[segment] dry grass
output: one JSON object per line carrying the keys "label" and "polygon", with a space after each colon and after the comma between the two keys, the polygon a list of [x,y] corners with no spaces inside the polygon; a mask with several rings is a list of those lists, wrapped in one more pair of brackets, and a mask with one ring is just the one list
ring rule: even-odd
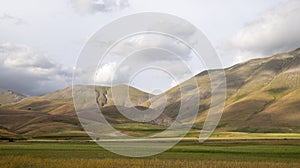
{"label": "dry grass", "polygon": [[195,161],[173,160],[144,159],[52,159],[48,158],[46,159],[36,158],[32,158],[28,156],[8,156],[0,158],[0,168],[15,168],[20,167],[25,168],[29,167],[32,168],[40,168],[44,167],[53,168],[70,168],[68,167],[77,168],[120,168],[118,167],[127,168],[136,168],[145,167],[154,168],[158,167],[165,168],[174,168],[178,167],[185,168],[196,168],[194,167],[203,168],[252,168],[266,168],[270,167],[275,168],[285,168],[300,167],[300,163],[292,163],[270,162],[247,162],[243,161],[239,162],[231,161]]}

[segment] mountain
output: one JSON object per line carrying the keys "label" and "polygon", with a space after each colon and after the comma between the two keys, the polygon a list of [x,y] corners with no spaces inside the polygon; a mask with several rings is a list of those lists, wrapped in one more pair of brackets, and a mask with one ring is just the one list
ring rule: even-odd
{"label": "mountain", "polygon": [[219,129],[236,131],[257,132],[300,132],[300,60],[300,49],[291,52],[279,54],[272,57],[252,60],[232,67],[226,70],[228,93],[227,102],[220,125],[223,126]]}
{"label": "mountain", "polygon": [[[119,85],[111,87],[96,86],[95,88],[95,92],[99,106],[102,107],[113,105],[118,105],[128,107],[135,106],[140,104],[149,99],[149,97],[150,97],[154,96],[150,94],[139,90],[135,88],[125,85]],[[51,93],[41,96],[41,98],[54,101],[64,101],[71,102],[73,101],[72,92],[72,87],[68,87],[68,88]],[[119,91],[126,90],[127,86],[128,88],[130,98],[130,102],[124,102],[120,103],[119,101],[117,102],[121,104],[116,104],[113,99],[112,96],[112,91],[118,93]],[[77,88],[81,86],[76,86]],[[84,94],[86,93],[81,93]]]}
{"label": "mountain", "polygon": [[[226,77],[227,92],[225,108],[221,119],[216,131],[223,132],[253,132],[300,133],[300,49],[285,53],[278,54],[270,57],[255,59],[224,69]],[[160,95],[152,95],[131,87],[129,87],[129,97],[131,101],[114,101],[112,94],[112,90],[121,92],[129,86],[121,85],[110,87],[95,86],[96,101],[101,111],[112,126],[127,134],[132,135],[141,136],[150,135],[162,131],[176,119],[180,106],[181,101],[180,88],[184,88],[189,92],[199,92],[200,96],[199,110],[194,129],[201,129],[206,118],[211,102],[211,86],[210,75],[217,75],[221,70],[216,69],[202,72],[191,79],[197,81],[198,87],[189,85],[189,80],[180,84]],[[74,108],[72,96],[72,87],[64,89],[38,97],[28,97],[20,96],[20,99],[15,99],[4,95],[12,95],[5,93],[0,94],[0,100],[10,100],[0,106],[0,137],[47,138],[88,138],[78,121]],[[127,111],[132,111],[136,108],[143,110],[151,110],[148,112],[155,112],[156,108],[162,106],[164,102],[160,100],[164,95],[166,98],[166,106],[163,113],[156,119],[150,122],[140,123],[128,119],[118,112],[116,108],[121,108]],[[83,88],[81,95],[87,94]],[[115,99],[120,96],[114,96]],[[185,105],[189,105],[188,101]]]}
{"label": "mountain", "polygon": [[[278,54],[272,57],[255,59],[233,66],[224,70],[226,75],[227,94],[226,103],[222,117],[218,126],[217,131],[257,132],[300,132],[300,49],[286,53]],[[211,99],[210,90],[210,79],[207,71],[198,74],[193,78],[198,81],[201,100],[199,106],[199,112],[195,126],[201,128],[206,118],[210,104]],[[164,112],[176,118],[176,111],[174,107],[178,106],[180,102],[180,87],[176,86],[165,93],[167,96],[176,101],[171,101]],[[210,70],[211,75],[217,74],[220,70]],[[188,85],[185,81],[181,86]],[[192,88],[192,92],[198,89]]]}
{"label": "mountain", "polygon": [[[75,138],[87,137],[86,133],[82,129],[75,112],[72,95],[72,86],[67,88],[41,96],[31,97],[27,97],[18,102],[2,105],[0,108],[0,138],[6,138],[12,135],[15,137],[22,137],[26,138],[37,137],[41,138],[45,137],[60,138],[68,138],[77,137]],[[119,85],[112,88],[108,87],[101,87],[99,86],[95,87],[95,94],[97,94],[97,101],[103,112],[107,111],[110,112],[115,105],[122,106],[129,109],[150,98],[152,95],[131,87],[129,88],[131,104],[124,102],[124,104],[115,104],[112,99],[111,92],[112,89],[116,90],[120,90],[124,89],[125,85]],[[113,117],[113,113],[108,113],[110,117],[110,121],[114,123],[119,123],[120,117]]]}
{"label": "mountain", "polygon": [[10,103],[14,103],[19,101],[25,98],[27,96],[22,95],[22,94],[11,91],[12,90],[8,90],[6,91],[0,92],[0,105],[8,104]]}

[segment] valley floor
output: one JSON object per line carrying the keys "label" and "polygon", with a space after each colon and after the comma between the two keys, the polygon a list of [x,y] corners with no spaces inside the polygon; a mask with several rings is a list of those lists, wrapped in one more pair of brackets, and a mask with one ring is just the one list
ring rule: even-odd
{"label": "valley floor", "polygon": [[243,167],[247,168],[271,167],[273,168],[300,167],[300,139],[277,139],[259,140],[255,139],[249,140],[227,140],[209,140],[202,144],[190,141],[182,142],[166,152],[151,157],[141,158],[129,158],[120,156],[112,153],[100,147],[93,142],[85,141],[30,141],[18,141],[9,143],[4,141],[0,142],[0,167],[7,168],[28,167],[32,168],[45,167],[62,168],[71,167],[86,168],[101,167],[105,168],[124,167],[132,168],[143,167],[163,167],[167,168],[186,167],[214,168],[219,167],[226,168]]}

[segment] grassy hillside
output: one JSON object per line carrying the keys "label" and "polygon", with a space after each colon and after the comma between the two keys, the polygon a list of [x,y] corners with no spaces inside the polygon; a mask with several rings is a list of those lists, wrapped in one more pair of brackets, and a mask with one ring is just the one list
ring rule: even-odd
{"label": "grassy hillside", "polygon": [[[225,69],[227,90],[226,104],[224,110],[223,115],[216,131],[221,132],[277,133],[300,133],[300,49],[294,51],[280,54],[270,57],[251,60]],[[180,88],[184,88],[189,93],[199,92],[201,99],[199,103],[199,110],[195,125],[189,136],[198,134],[206,118],[211,101],[211,83],[208,71],[204,71],[191,79],[177,86],[160,95],[152,95],[131,87],[129,87],[129,101],[116,100],[123,98],[118,95],[112,95],[112,91],[116,94],[123,92],[129,86],[123,85],[114,86],[113,88],[99,86],[95,87],[96,102],[108,121],[112,123],[114,127],[118,129],[122,132],[131,135],[141,136],[150,135],[164,130],[177,116],[182,98]],[[10,99],[9,94],[8,95],[9,104],[3,104],[0,108],[0,137],[5,137],[9,136],[30,138],[33,137],[62,138],[66,139],[71,138],[86,138],[87,136],[82,129],[75,113],[72,96],[72,87],[37,97],[22,97],[21,101],[10,101],[15,99]],[[155,120],[145,123],[139,123],[128,119],[118,112],[116,107],[122,108],[126,111],[132,111],[137,108],[141,110],[151,109],[149,112],[155,112],[156,109],[163,105],[164,101],[162,101],[165,96],[166,100],[166,106],[163,113]],[[210,75],[218,75],[219,70],[209,70]],[[197,80],[198,86],[190,85],[190,80]],[[86,93],[82,90],[80,95],[84,96]],[[0,94],[0,100],[6,97]],[[188,101],[185,105],[189,105]]]}
{"label": "grassy hillside", "polygon": [[[285,132],[287,133],[300,132],[300,110],[299,106],[300,102],[300,49],[294,51],[280,54],[270,57],[251,60],[225,69],[227,90],[226,105],[220,122],[217,131],[221,131],[230,132],[234,131],[239,132]],[[199,113],[194,127],[201,128],[206,118],[211,101],[211,83],[208,71],[205,71],[192,78],[198,81],[198,89],[190,85],[188,81],[181,84],[169,90],[161,95],[151,98],[159,107],[159,101],[155,102],[159,97],[166,96],[168,99],[168,104],[164,112],[166,114],[174,119],[176,118],[181,101],[180,88],[186,88],[191,92],[199,92],[201,99],[199,103]],[[210,75],[217,75],[219,70],[210,70]],[[144,104],[149,106],[149,99]]]}
{"label": "grassy hillside", "polygon": [[26,96],[23,95],[19,93],[14,92],[10,90],[6,91],[0,92],[0,106],[3,105],[17,102],[25,98]]}
{"label": "grassy hillside", "polygon": [[[87,134],[82,129],[75,112],[72,95],[72,88],[70,87],[38,97],[28,97],[14,103],[4,104],[0,108],[0,138],[5,138],[9,137],[18,138],[43,138],[66,139],[76,138],[77,139],[88,138]],[[123,90],[126,85],[120,85],[113,88],[96,86],[95,91],[99,105],[99,106],[110,122],[118,124],[123,123],[135,123],[132,121],[127,119],[116,111],[115,104],[110,93],[112,89],[119,90]],[[131,103],[121,104],[122,107],[128,110],[151,97],[152,95],[131,87],[129,87]]]}
{"label": "grassy hillside", "polygon": [[[300,118],[300,110],[299,106],[300,100],[300,50],[276,55],[272,57],[252,60],[229,68],[225,70],[227,81],[227,97],[226,106],[224,110],[223,116],[219,125],[219,130],[226,131],[255,132],[300,132],[300,123],[298,122]],[[199,117],[198,122],[199,123],[203,122],[206,111],[203,111]],[[203,77],[198,77],[200,82]],[[206,106],[210,105],[208,100]]]}

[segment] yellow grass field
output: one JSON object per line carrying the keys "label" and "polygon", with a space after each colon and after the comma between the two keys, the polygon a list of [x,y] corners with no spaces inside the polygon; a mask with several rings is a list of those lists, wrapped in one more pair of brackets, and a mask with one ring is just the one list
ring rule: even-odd
{"label": "yellow grass field", "polygon": [[163,168],[210,168],[287,168],[300,167],[300,163],[291,163],[269,162],[260,161],[258,162],[236,161],[202,161],[204,160],[196,161],[168,160],[148,159],[49,159],[33,158],[26,156],[21,156],[17,157],[13,156],[8,156],[0,159],[0,164],[1,168],[15,168],[20,167],[41,168],[45,167],[52,168],[120,168],[143,168],[141,167],[156,168],[158,167]]}

